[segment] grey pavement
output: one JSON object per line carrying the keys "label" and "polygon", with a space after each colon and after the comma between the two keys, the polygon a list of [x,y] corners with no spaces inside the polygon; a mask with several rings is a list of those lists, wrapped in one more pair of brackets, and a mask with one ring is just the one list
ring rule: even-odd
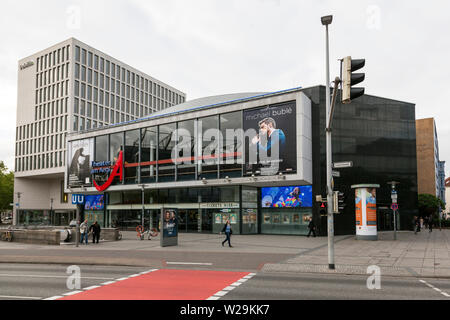
{"label": "grey pavement", "polygon": [[[378,241],[357,241],[354,236],[335,236],[335,270],[328,270],[328,250],[326,237],[308,238],[301,236],[255,235],[233,235],[232,240],[233,248],[224,247],[220,244],[224,237],[217,234],[180,233],[179,238],[179,246],[160,248],[159,236],[152,240],[137,240],[136,232],[123,232],[123,240],[114,242],[102,242],[98,244],[80,245],[77,249],[73,243],[59,246],[50,246],[0,242],[0,263],[42,263],[143,266],[165,267],[165,260],[170,259],[202,261],[207,257],[222,257],[225,261],[227,255],[236,259],[245,259],[252,256],[258,256],[258,266],[246,263],[246,267],[262,272],[350,274],[366,275],[368,266],[376,265],[380,268],[383,275],[418,277],[450,278],[450,230],[441,230],[437,229],[430,233],[426,229],[416,235],[412,232],[397,232],[397,241],[393,241],[393,232],[380,232]],[[223,268],[233,265],[231,260]],[[234,263],[238,269],[239,263]]]}

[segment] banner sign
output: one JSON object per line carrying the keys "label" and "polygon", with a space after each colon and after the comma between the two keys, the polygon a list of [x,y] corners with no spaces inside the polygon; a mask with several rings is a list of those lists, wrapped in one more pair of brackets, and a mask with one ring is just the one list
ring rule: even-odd
{"label": "banner sign", "polygon": [[278,105],[268,106],[259,109],[245,110],[243,113],[243,129],[248,140],[244,145],[246,146],[245,155],[245,166],[244,175],[275,175],[280,172],[293,173],[297,170],[296,162],[297,158],[296,131],[296,102],[289,102]]}
{"label": "banner sign", "polygon": [[80,140],[74,141],[69,142],[68,155],[68,187],[76,187],[91,186],[90,175],[90,162],[94,156],[94,138]]}

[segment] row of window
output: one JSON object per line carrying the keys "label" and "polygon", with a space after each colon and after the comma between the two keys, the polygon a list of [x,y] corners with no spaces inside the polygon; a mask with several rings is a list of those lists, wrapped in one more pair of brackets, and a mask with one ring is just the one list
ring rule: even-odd
{"label": "row of window", "polygon": [[[122,97],[113,93],[109,93],[107,88],[105,91],[76,80],[74,88],[74,96],[110,107],[119,109],[121,105],[123,109],[125,104],[130,105],[141,105],[146,107],[150,107],[156,110],[160,110],[165,109],[173,105],[173,104],[143,92],[136,91],[136,97],[134,89],[122,86]],[[134,114],[138,116],[138,113]]]}
{"label": "row of window", "polygon": [[141,90],[150,93],[176,104],[184,102],[184,97],[158,84],[139,75],[103,58],[98,56],[87,50],[76,45],[75,50],[75,61],[82,64],[75,67],[75,72],[77,76],[81,71],[81,78],[86,77],[87,72],[89,80],[89,71],[92,75],[92,71],[102,73],[107,76],[114,78],[137,88],[141,87]]}
{"label": "row of window", "polygon": [[62,167],[65,165],[65,161],[66,151],[57,151],[59,152],[54,152],[38,155],[22,157],[23,158],[16,158],[15,165],[15,171],[20,172],[32,170],[36,170],[53,168]]}
{"label": "row of window", "polygon": [[36,78],[36,89],[67,79],[69,79],[69,63],[67,63],[49,70],[43,72],[37,73]]}
{"label": "row of window", "polygon": [[37,105],[43,103],[49,102],[51,100],[58,99],[68,95],[69,85],[69,80],[65,81],[63,81],[60,83],[55,84],[36,90],[35,95],[35,104]]}
{"label": "row of window", "polygon": [[[109,125],[109,123],[102,122],[100,121],[92,120],[88,118],[73,116],[73,121],[72,125],[73,131],[81,131],[93,129],[98,128]],[[122,116],[123,118],[123,113]]]}
{"label": "row of window", "polygon": [[70,45],[68,45],[61,48],[37,58],[36,71],[37,72],[39,72],[45,70],[45,69],[53,67],[70,60]]}
{"label": "row of window", "polygon": [[[207,117],[195,120],[189,120],[106,135],[96,137],[94,144],[94,161],[115,161],[120,150],[124,150],[125,172],[124,183],[133,184],[151,182],[158,182],[181,181],[203,179],[213,179],[230,177],[239,177],[243,175],[242,155],[241,151],[242,141],[234,136],[230,136],[229,131],[235,132],[242,127],[242,111]],[[219,142],[208,138],[207,130],[217,128],[223,136],[223,141]],[[182,150],[174,150],[177,143],[176,141],[189,142],[190,145]],[[199,161],[185,161],[180,159],[193,159],[197,157]],[[174,132],[179,132],[175,139]],[[177,159],[172,159],[175,153]]]}
{"label": "row of window", "polygon": [[31,138],[39,137],[48,134],[60,132],[67,131],[67,115],[61,115],[63,116],[55,117],[50,119],[38,121],[38,122],[22,126],[16,127],[16,137],[17,137],[16,141],[19,141]]}
{"label": "row of window", "polygon": [[45,103],[41,105],[35,107],[35,121],[36,121],[52,117],[61,115],[68,112],[68,98],[64,98],[66,99],[57,100],[50,103]]}
{"label": "row of window", "polygon": [[60,133],[62,134],[57,134],[45,137],[33,139],[21,142],[16,143],[16,157],[19,156],[29,155],[35,153],[39,153],[47,151],[54,151],[58,149],[65,149],[66,145],[66,141],[65,139],[66,133]]}
{"label": "row of window", "polygon": [[[115,100],[116,102],[116,117],[114,121],[114,109],[107,108],[108,105],[114,108],[114,104],[109,104],[109,97],[107,94],[105,97],[107,101],[103,101],[103,99],[99,99],[99,104],[89,102],[82,99],[74,98],[74,106],[73,113],[81,116],[85,116],[94,120],[98,120],[112,123],[123,122],[124,120],[119,118],[119,114],[123,114],[125,113],[127,121],[137,119],[155,111],[155,109],[150,109],[141,105],[136,104],[128,100],[120,99]],[[109,115],[111,112],[111,120]],[[113,95],[112,98],[114,102]]]}

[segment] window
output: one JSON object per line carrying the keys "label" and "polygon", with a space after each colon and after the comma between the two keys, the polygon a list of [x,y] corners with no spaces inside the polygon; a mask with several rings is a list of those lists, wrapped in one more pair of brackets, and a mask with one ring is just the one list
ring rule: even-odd
{"label": "window", "polygon": [[[172,151],[175,146],[175,141],[173,138],[173,134],[176,129],[176,123],[161,125],[159,126],[158,157],[158,181],[164,182],[171,181],[175,181],[175,166],[172,160]],[[170,161],[163,161],[168,160]]]}
{"label": "window", "polygon": [[92,68],[93,62],[93,54],[94,53],[90,52],[88,54],[88,65],[91,69]]}
{"label": "window", "polygon": [[195,135],[196,121],[194,120],[186,120],[178,123],[177,135],[176,139],[178,148],[176,151],[177,163],[177,181],[190,180],[195,180],[195,168],[196,142]]}
{"label": "window", "polygon": [[222,140],[220,148],[221,152],[220,159],[220,178],[231,177],[240,177],[242,174],[242,145],[243,137],[241,136],[240,129],[242,129],[242,112],[234,112],[220,115],[220,129],[222,136]]}
{"label": "window", "polygon": [[201,159],[201,164],[199,167],[198,178],[200,179],[204,178],[209,179],[218,179],[217,173],[219,138],[217,135],[219,120],[218,116],[209,117],[198,119],[199,123],[198,127],[202,132]]}
{"label": "window", "polygon": [[136,130],[128,131],[125,134],[125,150],[124,154],[125,158],[125,183],[138,183],[138,167],[136,166],[139,162],[139,149],[140,133],[140,129]]}
{"label": "window", "polygon": [[87,51],[84,49],[82,49],[81,63],[85,65],[86,65],[86,61]]}
{"label": "window", "polygon": [[80,48],[81,47],[77,46],[75,48],[75,60],[78,62],[80,62]]}

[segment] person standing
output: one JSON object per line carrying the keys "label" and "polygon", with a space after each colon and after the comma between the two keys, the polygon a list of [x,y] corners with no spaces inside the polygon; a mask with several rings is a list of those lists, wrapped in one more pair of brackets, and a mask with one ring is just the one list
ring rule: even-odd
{"label": "person standing", "polygon": [[313,236],[316,237],[316,231],[315,233],[316,228],[314,223],[312,217],[310,217],[309,222],[308,229],[309,227],[309,232],[307,236],[309,238],[311,234],[312,232],[313,234]]}
{"label": "person standing", "polygon": [[94,224],[90,227],[89,231],[92,232],[93,236],[93,243],[99,243],[100,234],[101,230],[101,228],[97,221],[95,221]]}
{"label": "person standing", "polygon": [[429,232],[432,232],[433,222],[433,217],[431,214],[430,217],[428,219],[428,224]]}
{"label": "person standing", "polygon": [[413,221],[414,234],[417,234],[418,228],[418,217],[416,216],[415,215],[413,219],[412,223]]}
{"label": "person standing", "polygon": [[81,238],[80,243],[82,244],[84,239],[86,246],[88,243],[88,220],[86,219],[80,226],[80,230]]}
{"label": "person standing", "polygon": [[222,230],[222,234],[224,232],[226,236],[226,239],[222,242],[222,246],[224,246],[224,243],[228,241],[229,247],[232,247],[231,242],[231,238],[232,230],[231,225],[229,220],[227,219],[226,223],[223,228]]}

